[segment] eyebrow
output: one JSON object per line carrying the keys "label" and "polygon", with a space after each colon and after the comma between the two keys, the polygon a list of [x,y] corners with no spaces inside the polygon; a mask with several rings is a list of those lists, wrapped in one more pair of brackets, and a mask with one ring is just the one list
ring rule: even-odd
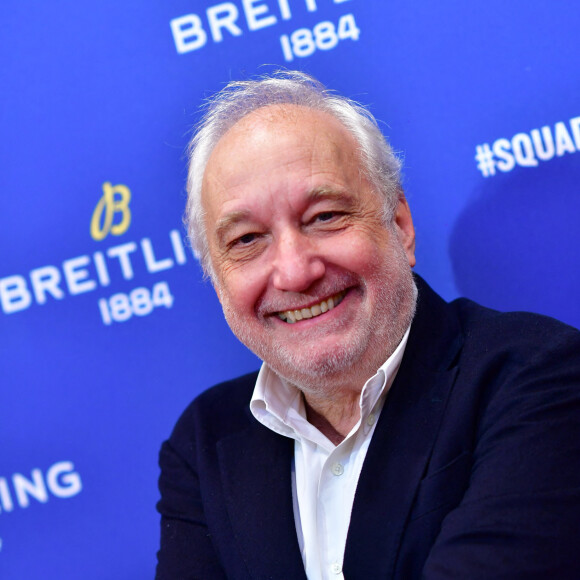
{"label": "eyebrow", "polygon": [[219,219],[216,224],[215,231],[217,238],[220,243],[223,243],[223,239],[227,231],[236,224],[241,222],[250,218],[250,212],[247,210],[238,210],[227,214]]}
{"label": "eyebrow", "polygon": [[332,200],[345,201],[349,204],[354,204],[354,197],[347,191],[342,189],[338,190],[330,187],[320,187],[308,193],[307,198],[310,203],[322,200]]}

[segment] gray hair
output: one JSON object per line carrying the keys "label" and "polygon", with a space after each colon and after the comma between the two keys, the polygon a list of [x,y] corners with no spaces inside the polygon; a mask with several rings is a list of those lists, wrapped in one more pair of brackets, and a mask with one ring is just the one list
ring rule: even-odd
{"label": "gray hair", "polygon": [[363,173],[377,191],[384,196],[384,213],[385,223],[390,223],[402,191],[401,186],[401,163],[382,134],[373,115],[362,105],[332,92],[311,76],[299,71],[279,71],[273,74],[261,77],[256,80],[232,81],[208,101],[205,113],[188,147],[189,167],[187,183],[188,198],[185,220],[193,250],[206,273],[213,277],[201,199],[203,176],[213,149],[229,129],[245,116],[262,107],[278,104],[289,104],[302,106],[328,113],[337,119],[352,135],[358,144]]}

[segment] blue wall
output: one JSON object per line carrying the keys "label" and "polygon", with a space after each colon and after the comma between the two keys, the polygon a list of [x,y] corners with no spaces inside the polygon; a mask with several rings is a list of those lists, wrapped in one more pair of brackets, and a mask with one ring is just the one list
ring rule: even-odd
{"label": "blue wall", "polygon": [[143,579],[153,575],[159,525],[155,511],[158,447],[187,403],[201,390],[218,381],[258,367],[258,361],[231,337],[212,291],[182,238],[185,168],[183,153],[201,101],[231,79],[244,78],[282,66],[307,70],[338,91],[371,106],[396,150],[404,153],[406,189],[418,234],[418,270],[447,300],[464,294],[494,308],[536,310],[580,327],[580,75],[579,4],[575,1],[425,2],[393,0],[173,0],[144,3],[133,0],[88,2],[5,0],[0,7],[0,89],[2,210],[0,214],[0,438],[0,578]]}

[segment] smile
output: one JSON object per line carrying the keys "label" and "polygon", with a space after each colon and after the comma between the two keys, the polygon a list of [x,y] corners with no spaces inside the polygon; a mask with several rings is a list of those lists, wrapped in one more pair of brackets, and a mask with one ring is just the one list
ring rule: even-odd
{"label": "smile", "polygon": [[297,310],[289,310],[277,313],[277,316],[282,320],[291,324],[306,319],[314,318],[336,307],[343,299],[347,291],[341,291],[341,292],[310,307]]}

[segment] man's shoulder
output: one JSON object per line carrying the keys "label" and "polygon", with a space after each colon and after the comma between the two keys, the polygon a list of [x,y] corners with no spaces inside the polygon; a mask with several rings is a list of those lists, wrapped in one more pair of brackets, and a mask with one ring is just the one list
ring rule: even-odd
{"label": "man's shoulder", "polygon": [[195,431],[200,431],[220,437],[229,432],[235,432],[247,427],[251,419],[249,404],[259,371],[251,373],[220,383],[204,391],[195,398],[184,411],[177,422],[173,432],[172,438],[191,434]]}
{"label": "man's shoulder", "polygon": [[409,342],[409,358],[420,359],[438,368],[455,362],[475,368],[487,368],[490,364],[509,363],[527,365],[535,361],[554,364],[561,360],[573,365],[578,363],[580,348],[580,331],[548,316],[526,312],[502,312],[485,307],[465,298],[459,298],[448,303],[438,295],[421,279],[417,277],[419,293],[418,306]]}
{"label": "man's shoulder", "polygon": [[555,349],[570,343],[578,344],[580,340],[580,331],[577,329],[551,317],[535,313],[520,311],[514,311],[502,312],[485,307],[466,298],[460,298],[449,303],[458,316],[464,337],[467,344],[478,344],[483,347],[492,348],[501,348],[510,347],[527,350],[546,349]]}
{"label": "man's shoulder", "polygon": [[465,379],[472,384],[480,384],[490,397],[495,392],[519,396],[523,399],[535,393],[557,389],[559,385],[571,393],[576,392],[580,375],[580,331],[548,316],[526,312],[501,312],[486,308],[463,298],[450,303],[456,309],[462,330],[463,344],[458,361]]}

